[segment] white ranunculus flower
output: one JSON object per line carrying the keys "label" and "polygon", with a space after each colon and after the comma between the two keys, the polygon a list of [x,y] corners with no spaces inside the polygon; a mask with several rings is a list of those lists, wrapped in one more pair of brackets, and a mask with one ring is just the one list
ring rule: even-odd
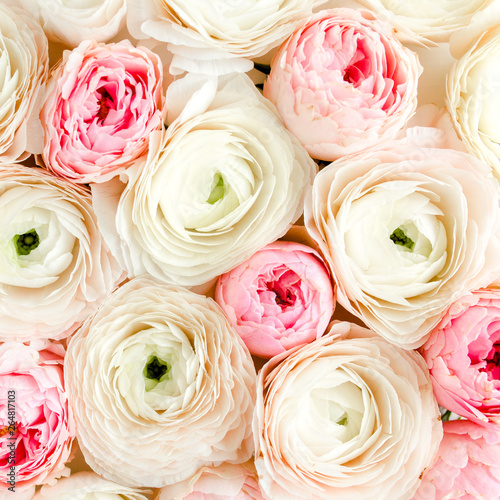
{"label": "white ranunculus flower", "polygon": [[246,72],[252,68],[252,63],[247,59],[263,55],[279,44],[290,35],[301,20],[311,14],[314,7],[322,4],[327,0],[215,0],[209,3],[204,0],[127,0],[129,12],[127,18],[128,29],[133,36],[138,39],[150,37],[169,44],[169,50],[175,54],[170,71],[192,71],[197,73],[222,74],[238,71]]}
{"label": "white ranunculus flower", "polygon": [[41,128],[38,117],[41,105],[41,88],[44,84],[48,74],[48,44],[47,39],[38,23],[24,11],[16,7],[18,3],[12,3],[12,8],[0,2],[0,162],[5,163],[25,160],[31,153],[40,153],[43,148]]}
{"label": "white ranunculus flower", "polygon": [[448,75],[446,105],[458,133],[470,152],[489,164],[500,178],[500,26],[497,24],[489,28],[485,27],[477,36],[465,52],[452,66]]}
{"label": "white ranunculus flower", "polygon": [[357,0],[363,5],[373,10],[393,25],[399,37],[405,41],[429,44],[447,41],[453,33],[464,28],[468,25],[475,14],[495,2],[494,0],[370,0]]}
{"label": "white ranunculus flower", "polygon": [[69,477],[60,479],[53,486],[45,485],[35,496],[32,500],[148,500],[147,491],[143,491],[134,488],[130,488],[102,478],[95,473],[87,472],[79,472],[73,474]]}
{"label": "white ranunculus flower", "polygon": [[[163,281],[188,286],[202,284],[240,264],[262,247],[280,237],[301,214],[303,200],[317,168],[295,137],[286,130],[271,104],[261,96],[248,77],[241,75],[219,80],[208,80],[199,88],[197,78],[191,75],[170,86],[167,96],[167,109],[176,117],[165,133],[152,133],[148,160],[130,168],[118,179],[92,187],[93,199],[100,226],[116,256],[131,276],[148,273]],[[189,102],[183,107],[178,105],[187,97]]]}
{"label": "white ranunculus flower", "polygon": [[58,179],[39,169],[3,164],[0,168],[0,281],[0,341],[13,340],[26,341],[38,338],[62,338],[67,336],[91,313],[114,287],[122,272],[102,239],[92,207],[89,192]]}
{"label": "white ranunculus flower", "polygon": [[271,359],[260,371],[253,427],[256,452],[255,463],[264,497],[275,500],[408,500],[418,487],[420,473],[430,465],[442,439],[442,428],[438,406],[434,397],[427,367],[422,357],[416,351],[406,351],[390,344],[370,331],[350,323],[333,323],[327,335],[311,343]]}
{"label": "white ranunculus flower", "polygon": [[70,341],[65,361],[65,377],[76,422],[79,443],[88,464],[106,478],[126,485],[160,487],[187,479],[203,466],[219,465],[223,462],[240,463],[247,461],[252,455],[251,431],[256,375],[250,354],[217,305],[213,300],[178,287],[158,284],[145,276],[132,280],[114,292],[95,314],[86,321]]}
{"label": "white ranunculus flower", "polygon": [[15,0],[21,6],[37,18],[50,41],[58,42],[74,48],[84,40],[94,40],[98,42],[105,42],[112,38],[125,26],[126,0]]}
{"label": "white ranunculus flower", "polygon": [[415,133],[405,140],[388,143],[364,154],[352,155],[333,163],[321,171],[315,179],[311,198],[306,202],[305,215],[306,227],[319,244],[331,267],[337,286],[337,298],[340,303],[386,339],[405,348],[421,346],[448,306],[464,291],[488,285],[500,276],[500,263],[498,257],[500,250],[500,220],[498,184],[486,165],[466,153],[452,150],[420,147],[417,140],[425,142],[426,135]]}

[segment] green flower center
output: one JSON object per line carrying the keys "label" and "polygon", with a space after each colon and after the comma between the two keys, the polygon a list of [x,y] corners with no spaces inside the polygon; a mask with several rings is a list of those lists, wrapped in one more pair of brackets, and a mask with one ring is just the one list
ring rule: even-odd
{"label": "green flower center", "polygon": [[19,234],[15,235],[13,239],[18,255],[28,255],[35,249],[39,246],[40,242],[39,236],[35,229],[33,229],[23,234]]}
{"label": "green flower center", "polygon": [[166,362],[157,357],[158,356],[151,355],[145,365],[143,372],[144,377],[148,379],[160,382],[164,377],[169,378],[169,373],[171,366]]}
{"label": "green flower center", "polygon": [[348,418],[347,415],[344,415],[343,417],[336,422],[339,425],[346,426],[348,422]]}
{"label": "green flower center", "polygon": [[398,228],[393,231],[393,232],[390,237],[390,238],[396,245],[400,245],[405,247],[409,249],[409,250],[413,250],[415,244],[413,240],[407,236],[403,230],[404,229]]}
{"label": "green flower center", "polygon": [[212,205],[221,199],[226,195],[227,188],[225,184],[224,179],[220,173],[216,173],[213,178],[211,192],[206,202]]}

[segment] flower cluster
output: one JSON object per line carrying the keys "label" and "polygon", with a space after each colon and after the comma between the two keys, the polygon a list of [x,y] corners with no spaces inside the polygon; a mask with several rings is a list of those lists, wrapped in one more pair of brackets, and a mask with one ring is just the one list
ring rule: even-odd
{"label": "flower cluster", "polygon": [[213,0],[0,0],[0,463],[0,499],[31,500],[407,500],[500,499],[500,170],[499,100],[500,6],[495,0]]}

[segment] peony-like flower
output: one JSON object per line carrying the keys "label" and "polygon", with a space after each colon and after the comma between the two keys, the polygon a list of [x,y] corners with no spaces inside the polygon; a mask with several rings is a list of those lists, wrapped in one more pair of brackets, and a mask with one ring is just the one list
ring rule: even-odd
{"label": "peony-like flower", "polygon": [[32,153],[40,153],[43,145],[39,139],[40,133],[35,132],[39,126],[38,115],[41,103],[41,88],[44,84],[48,73],[48,42],[39,24],[29,15],[13,3],[11,8],[1,2],[0,8],[0,162],[6,163],[24,160]]}
{"label": "peony-like flower", "polygon": [[48,83],[41,118],[45,136],[43,155],[44,164],[53,173],[78,183],[103,182],[118,174],[146,152],[150,133],[162,127],[163,96],[162,91],[162,63],[157,55],[143,47],[135,48],[127,39],[115,44],[99,44],[94,41],[85,41],[72,51],[66,51],[61,64],[54,70]]}
{"label": "peony-like flower", "polygon": [[452,1],[446,0],[358,0],[358,2],[374,11],[393,25],[399,38],[407,42],[422,43],[426,45],[434,45],[439,42],[447,42],[452,34],[468,26],[475,14],[493,4],[496,0],[456,0]]}
{"label": "peony-like flower", "polygon": [[214,300],[177,287],[161,285],[144,276],[130,281],[114,292],[95,314],[84,323],[69,343],[65,367],[65,374],[78,431],[78,440],[86,460],[92,469],[106,478],[126,485],[160,487],[187,479],[203,466],[219,465],[224,462],[239,463],[247,461],[252,456],[251,423],[254,407],[255,369],[248,351]]}
{"label": "peony-like flower", "polygon": [[37,18],[42,26],[47,36],[51,41],[58,42],[74,48],[84,40],[94,40],[98,42],[104,42],[114,37],[125,25],[126,5],[126,0],[80,0],[76,1],[58,0],[14,0],[21,6]]}
{"label": "peony-like flower", "polygon": [[341,159],[322,170],[315,179],[312,196],[306,204],[305,213],[306,226],[319,245],[331,267],[337,290],[337,301],[389,341],[406,348],[414,348],[422,345],[449,305],[467,290],[487,286],[500,275],[500,226],[498,183],[486,165],[464,152],[420,146],[427,141],[426,134],[414,133],[404,140],[391,142],[371,151]]}
{"label": "peony-like flower", "polygon": [[36,494],[33,500],[148,500],[147,492],[121,485],[111,481],[106,480],[94,473],[88,472],[78,472],[69,477],[58,480],[56,484],[50,486],[46,485]]}
{"label": "peony-like flower", "polygon": [[447,84],[446,106],[452,118],[456,130],[470,152],[475,155],[493,168],[497,176],[500,177],[500,121],[499,117],[500,109],[500,80],[497,75],[500,52],[500,26],[496,25],[489,29],[484,29],[474,41],[472,45],[452,66],[448,75]]}
{"label": "peony-like flower", "polygon": [[483,289],[466,294],[452,304],[437,327],[433,331],[429,339],[423,347],[421,351],[428,364],[437,400],[440,405],[457,414],[480,424],[492,423],[496,425],[500,423],[500,290],[490,289]]}
{"label": "peony-like flower", "polygon": [[470,421],[450,421],[443,424],[444,435],[440,445],[436,460],[432,467],[426,470],[423,476],[421,484],[412,500],[498,500],[500,496],[500,435],[498,431],[488,430]]}
{"label": "peony-like flower", "polygon": [[312,13],[314,7],[323,4],[327,0],[255,0],[249,1],[215,0],[208,4],[199,0],[128,0],[127,26],[131,34],[138,39],[151,37],[162,42],[167,42],[169,50],[175,55],[169,71],[179,72],[186,71],[208,74],[224,74],[236,71],[246,72],[252,68],[252,62],[246,59],[264,55],[290,35],[301,20]]}
{"label": "peony-like flower", "polygon": [[38,169],[3,164],[0,168],[0,291],[0,341],[17,339],[25,341],[37,338],[49,338],[60,339],[69,335],[92,312],[96,309],[99,303],[114,287],[122,271],[106,246],[98,230],[88,191],[70,185]]}
{"label": "peony-like flower", "polygon": [[415,111],[417,104],[417,88],[418,78],[422,70],[415,53],[406,48],[395,38],[390,25],[383,22],[368,11],[342,8],[322,11],[305,20],[289,39],[280,47],[271,64],[271,72],[264,86],[264,95],[275,104],[286,126],[302,143],[313,158],[331,161],[347,154],[359,151],[382,141],[393,138]]}
{"label": "peony-like flower", "polygon": [[253,426],[256,449],[255,463],[260,480],[260,486],[265,498],[276,500],[362,500],[366,499],[389,500],[410,498],[418,486],[420,473],[432,462],[442,436],[442,425],[425,362],[417,352],[404,350],[388,343],[369,330],[346,322],[335,322],[324,337],[271,359],[260,372]]}
{"label": "peony-like flower", "polygon": [[298,345],[310,342],[322,336],[328,326],[334,310],[334,292],[328,271],[320,255],[310,247],[297,243],[280,241],[267,245],[242,264],[219,278],[215,294],[216,300],[226,314],[236,331],[242,338],[252,354],[265,358],[270,358]]}
{"label": "peony-like flower", "polygon": [[217,467],[203,467],[193,476],[187,480],[162,488],[154,498],[154,500],[263,500],[258,484],[256,472],[252,462],[239,465],[225,463]]}
{"label": "peony-like flower", "polygon": [[114,253],[131,277],[147,273],[165,282],[188,286],[203,284],[241,263],[262,247],[282,236],[293,222],[300,216],[305,193],[310,187],[317,167],[297,141],[283,126],[269,102],[264,99],[246,75],[220,78],[218,88],[216,79],[198,79],[194,74],[170,85],[167,97],[167,108],[175,117],[164,134],[153,133],[147,162],[130,167],[119,179],[92,186],[93,200],[101,229]]}
{"label": "peony-like flower", "polygon": [[64,348],[60,345],[36,340],[29,345],[15,342],[7,342],[0,345],[0,488],[17,498],[15,494],[28,491],[36,485],[47,483],[62,475],[70,474],[64,464],[70,459],[71,445],[75,433],[74,424],[64,385],[62,364],[64,355]]}

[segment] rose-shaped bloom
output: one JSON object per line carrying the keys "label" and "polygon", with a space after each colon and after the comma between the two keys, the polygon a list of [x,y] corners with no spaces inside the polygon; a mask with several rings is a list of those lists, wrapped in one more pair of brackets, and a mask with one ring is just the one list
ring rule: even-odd
{"label": "rose-shaped bloom", "polygon": [[37,18],[42,26],[48,38],[52,41],[61,43],[74,48],[82,41],[91,39],[102,43],[114,37],[125,24],[126,0],[80,0],[76,1],[58,0],[14,0],[21,6]]}
{"label": "rose-shaped bloom", "polygon": [[54,177],[39,169],[3,164],[0,168],[0,281],[0,341],[16,339],[24,341],[36,338],[62,338],[70,334],[97,307],[99,303],[114,287],[122,272],[102,239],[91,204],[90,193]]}
{"label": "rose-shaped bloom", "polygon": [[496,25],[492,28],[484,30],[468,50],[452,65],[447,81],[447,88],[446,105],[458,133],[470,152],[484,161],[492,167],[498,176],[500,176],[500,81],[496,74],[500,57],[500,26]]}
{"label": "rose-shaped bloom", "polygon": [[147,150],[149,133],[162,127],[161,110],[163,106],[162,85],[162,65],[158,56],[145,48],[134,48],[127,39],[115,44],[98,44],[93,41],[85,41],[72,51],[66,51],[61,64],[55,69],[48,83],[41,118],[45,136],[43,159],[46,167],[55,174],[79,183],[104,182],[129,166]]}
{"label": "rose-shaped bloom", "polygon": [[455,0],[451,2],[447,0],[357,0],[358,2],[374,11],[393,25],[400,39],[404,41],[422,43],[433,46],[437,42],[446,42],[454,32],[458,31],[468,26],[475,13],[493,4],[496,0]]}
{"label": "rose-shaped bloom", "polygon": [[422,349],[422,353],[428,364],[437,400],[442,406],[455,413],[475,422],[500,424],[500,290],[484,289],[466,294],[453,303]]}
{"label": "rose-shaped bloom", "polygon": [[255,371],[249,352],[214,301],[181,288],[158,284],[144,277],[134,279],[118,289],[78,331],[69,343],[65,367],[65,375],[77,426],[79,443],[88,464],[98,473],[108,479],[133,486],[161,487],[188,478],[204,465],[219,465],[225,461],[238,464],[247,461],[252,456],[251,421],[254,407]]}
{"label": "rose-shaped bloom", "polygon": [[389,143],[369,152],[338,160],[320,172],[315,179],[312,196],[306,204],[305,216],[307,229],[317,241],[330,264],[337,287],[337,301],[385,338],[401,347],[412,348],[421,346],[448,306],[466,290],[487,286],[500,275],[499,206],[498,183],[486,165],[464,152],[419,146],[427,139],[424,133],[418,140],[416,134],[407,139]]}
{"label": "rose-shaped bloom", "polygon": [[225,463],[218,467],[203,467],[193,476],[187,480],[162,488],[154,498],[154,500],[263,500],[257,480],[257,476],[253,463],[249,463],[238,465]]}
{"label": "rose-shaped bloom", "polygon": [[416,490],[422,470],[432,462],[442,436],[442,427],[427,368],[418,352],[404,350],[388,343],[369,330],[347,322],[336,322],[324,337],[271,359],[260,371],[253,427],[256,447],[255,463],[264,497],[275,500],[353,500],[374,499],[381,500],[408,499]]}
{"label": "rose-shaped bloom", "polygon": [[319,254],[310,247],[297,243],[280,241],[268,245],[256,253],[248,260],[220,277],[215,292],[216,300],[224,311],[237,332],[242,338],[252,354],[265,358],[270,358],[298,345],[310,342],[322,336],[328,326],[334,310],[334,293],[328,272]]}
{"label": "rose-shaped bloom", "polygon": [[146,491],[142,491],[124,486],[111,481],[106,480],[94,473],[88,472],[78,472],[69,477],[58,480],[56,484],[51,486],[45,485],[35,496],[33,500],[147,500]]}
{"label": "rose-shaped bloom", "polygon": [[111,182],[92,186],[93,199],[100,226],[114,253],[131,276],[148,273],[163,281],[188,286],[201,285],[241,263],[262,247],[282,236],[301,213],[303,200],[317,167],[297,141],[283,126],[269,102],[264,99],[246,75],[219,79],[219,86],[210,78],[197,89],[197,76],[191,75],[170,85],[166,107],[171,111],[188,95],[189,101],[164,134],[153,134],[147,161],[143,165],[139,163]]}
{"label": "rose-shaped bloom", "polygon": [[450,421],[443,424],[444,435],[439,448],[436,460],[432,467],[426,470],[423,476],[421,484],[412,500],[498,500],[500,496],[500,434],[469,421]]}
{"label": "rose-shaped bloom", "polygon": [[64,463],[69,460],[72,440],[74,436],[74,424],[64,385],[62,365],[65,350],[60,345],[34,341],[30,346],[15,342],[7,342],[0,345],[0,487],[16,498],[12,491],[23,492],[37,485],[47,483],[64,474],[70,473]]}
{"label": "rose-shaped bloom", "polygon": [[43,145],[40,139],[41,132],[35,133],[40,106],[40,88],[45,82],[48,71],[48,42],[39,24],[25,12],[15,7],[9,8],[2,2],[0,6],[0,156],[0,162],[4,163],[22,160],[32,153],[40,153]]}
{"label": "rose-shaped bloom", "polygon": [[249,71],[252,67],[252,62],[241,58],[251,58],[264,55],[290,35],[301,19],[311,14],[314,7],[322,4],[326,0],[265,0],[239,1],[215,0],[211,2],[209,7],[203,0],[143,0],[139,2],[128,0],[127,26],[130,32],[137,39],[152,37],[157,40],[169,43],[169,49],[175,54],[169,71],[190,71],[209,74],[223,74],[235,71]]}
{"label": "rose-shaped bloom", "polygon": [[390,26],[375,17],[369,11],[349,9],[333,9],[321,11],[305,21],[279,49],[271,65],[271,72],[264,86],[264,95],[275,104],[287,127],[300,141],[314,158],[331,161],[349,153],[359,151],[387,139],[393,138],[415,111],[417,103],[417,84],[421,69],[416,55],[400,43],[395,37]]}

